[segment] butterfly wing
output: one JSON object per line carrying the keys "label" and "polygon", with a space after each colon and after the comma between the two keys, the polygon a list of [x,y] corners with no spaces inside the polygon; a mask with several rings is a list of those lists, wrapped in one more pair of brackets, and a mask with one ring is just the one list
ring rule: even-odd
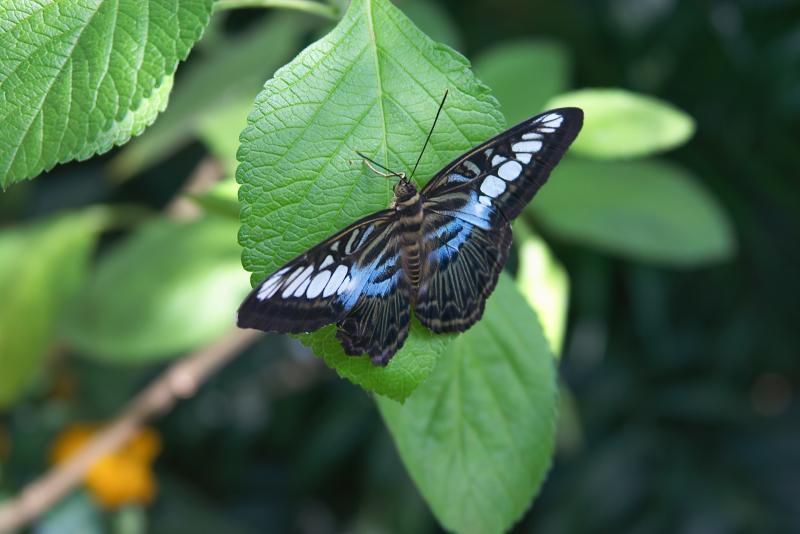
{"label": "butterfly wing", "polygon": [[407,335],[409,316],[408,284],[402,274],[395,211],[386,210],[362,219],[290,261],[254,288],[240,307],[237,322],[239,327],[290,333],[309,332],[332,323],[339,324],[337,335],[349,355],[368,353],[376,363],[385,364],[402,345]]}
{"label": "butterfly wing", "polygon": [[576,108],[561,108],[546,112],[523,122],[461,156],[433,178],[421,192],[425,217],[422,248],[425,259],[415,309],[417,316],[424,325],[435,332],[463,331],[476,322],[482,315],[486,299],[496,285],[497,279],[506,261],[511,241],[510,223],[534,196],[577,135],[582,125],[583,112]]}

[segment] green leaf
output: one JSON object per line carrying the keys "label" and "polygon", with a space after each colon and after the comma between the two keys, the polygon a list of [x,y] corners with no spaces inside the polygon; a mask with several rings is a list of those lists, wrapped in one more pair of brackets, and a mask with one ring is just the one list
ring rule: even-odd
{"label": "green leaf", "polygon": [[484,318],[451,344],[432,374],[403,405],[379,397],[378,404],[408,471],[438,519],[446,529],[461,533],[498,533],[506,531],[527,509],[541,484],[550,465],[554,445],[557,399],[555,364],[535,315],[506,275],[502,275],[496,290],[488,300]]}
{"label": "green leaf", "polygon": [[518,123],[544,109],[548,101],[566,89],[569,84],[570,57],[564,48],[555,42],[540,40],[524,40],[501,44],[482,53],[475,61],[475,71],[479,78],[492,88],[494,94],[500,102],[505,116],[510,124]]}
{"label": "green leaf", "polygon": [[692,266],[730,259],[735,252],[736,246],[730,222],[718,203],[694,178],[681,168],[658,161],[602,162],[568,159],[561,162],[548,182],[528,208],[547,230],[559,237],[633,259],[672,265]]}
{"label": "green leaf", "polygon": [[[200,127],[202,132],[214,132],[208,117],[219,118],[232,106],[240,106],[244,101],[248,109],[267,78],[296,51],[303,36],[312,25],[313,20],[293,14],[279,14],[257,24],[242,36],[220,43],[209,54],[188,65],[172,95],[169,107],[146,134],[127,145],[110,164],[110,170],[118,180],[123,180],[157,163],[190,141]],[[235,132],[222,127],[215,139],[229,134],[231,143],[238,145],[238,136],[244,126],[244,120]]]}
{"label": "green leaf", "polygon": [[96,208],[57,217],[23,228],[8,230],[0,233],[0,293],[4,301],[0,309],[0,408],[10,405],[19,397],[41,366],[54,339],[57,323],[65,307],[74,296],[84,276],[88,258],[92,250],[98,233],[106,222],[107,210]]}
{"label": "green leaf", "polygon": [[545,336],[553,353],[558,357],[562,350],[566,326],[569,297],[569,278],[564,268],[556,259],[546,243],[527,226],[524,220],[517,220],[514,224],[514,240],[518,250],[519,264],[517,278],[517,287],[541,320]]}
{"label": "green leaf", "polygon": [[239,263],[240,250],[236,242],[237,223],[228,219],[211,217],[186,223],[157,220],[143,226],[131,237],[104,256],[70,318],[65,333],[68,341],[75,348],[97,359],[118,362],[135,363],[162,360],[205,345],[235,326],[235,311],[248,290],[247,277]]}
{"label": "green leaf", "polygon": [[76,0],[71,2],[6,0],[0,8],[0,138],[0,186],[5,187],[14,182],[35,176],[61,162],[86,158],[127,140],[155,118],[155,110],[162,108],[167,96],[162,93],[165,84],[169,84],[178,62],[185,57],[207,23],[213,0]]}
{"label": "green leaf", "polygon": [[[451,93],[416,176],[420,185],[454,157],[501,130],[504,123],[496,101],[470,71],[468,61],[453,50],[430,40],[386,0],[354,0],[340,24],[328,35],[308,48],[266,84],[242,134],[237,175],[242,205],[240,240],[244,248],[242,261],[256,283],[290,259],[363,216],[387,207],[392,199],[392,182],[376,176],[355,160],[360,149],[393,169],[411,171],[445,90]],[[330,332],[321,332],[309,344],[344,376],[378,392],[411,391],[424,376],[422,372],[402,377],[407,383],[379,389],[380,380],[367,379],[367,366],[358,369],[338,358],[339,350],[323,340]],[[442,341],[424,329],[414,328],[407,346],[396,355],[388,368],[411,366],[407,359],[419,359],[421,352],[434,360]]]}
{"label": "green leaf", "polygon": [[586,89],[561,95],[549,101],[548,107],[576,106],[584,109],[585,117],[583,129],[570,149],[571,153],[602,159],[634,158],[673,149],[687,142],[693,135],[695,128],[694,120],[686,113],[659,99],[619,89]]}
{"label": "green leaf", "polygon": [[367,357],[353,357],[345,354],[340,343],[335,337],[335,326],[325,327],[313,335],[300,337],[302,342],[312,348],[315,353],[321,355],[326,363],[337,371],[339,375],[364,388],[402,403],[411,394],[418,385],[424,381],[433,370],[439,357],[446,349],[455,336],[442,334],[434,335],[415,320],[412,323],[410,335],[401,352],[394,356],[389,366],[385,367],[373,366]]}

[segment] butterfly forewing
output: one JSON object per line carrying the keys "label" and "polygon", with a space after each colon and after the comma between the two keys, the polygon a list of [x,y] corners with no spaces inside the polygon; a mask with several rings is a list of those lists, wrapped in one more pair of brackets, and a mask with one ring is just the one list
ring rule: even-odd
{"label": "butterfly forewing", "polygon": [[238,326],[247,328],[292,333],[310,332],[328,324],[342,320],[356,304],[385,254],[393,234],[395,215],[392,210],[386,210],[362,219],[290,261],[258,285],[249,295],[240,307],[238,314]]}
{"label": "butterfly forewing", "polygon": [[[508,222],[517,216],[548,178],[550,173],[574,139],[582,126],[583,112],[576,108],[559,108],[540,114],[517,125],[459,157],[434,177],[420,193],[429,201],[442,203],[450,193],[473,191],[477,202],[493,209],[493,222],[500,216]],[[478,206],[466,206],[466,210],[479,209]]]}

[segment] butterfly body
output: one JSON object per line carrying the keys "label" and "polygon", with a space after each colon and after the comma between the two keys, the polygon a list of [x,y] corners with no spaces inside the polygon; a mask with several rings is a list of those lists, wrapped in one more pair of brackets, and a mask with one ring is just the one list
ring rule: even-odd
{"label": "butterfly body", "polygon": [[375,364],[386,365],[407,338],[412,309],[420,322],[435,333],[464,331],[479,320],[508,256],[511,240],[511,222],[541,187],[582,126],[583,113],[578,108],[561,108],[533,117],[482,144],[450,163],[420,190],[403,173],[394,188],[395,197],[390,208],[365,217],[287,263],[256,287],[239,309],[238,326],[293,333],[308,332],[334,322],[338,327],[336,335],[348,355],[368,354]]}
{"label": "butterfly body", "polygon": [[424,214],[422,199],[413,183],[403,177],[395,188],[395,198],[394,205],[400,238],[400,248],[404,274],[409,285],[413,289],[412,302],[420,283],[421,259],[421,233]]}

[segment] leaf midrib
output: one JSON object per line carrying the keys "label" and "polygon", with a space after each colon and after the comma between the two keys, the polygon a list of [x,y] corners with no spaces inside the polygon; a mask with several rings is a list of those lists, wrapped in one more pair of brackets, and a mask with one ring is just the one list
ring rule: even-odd
{"label": "leaf midrib", "polygon": [[[388,147],[387,126],[383,98],[384,91],[383,88],[377,39],[374,28],[374,18],[372,10],[372,0],[366,0],[365,4],[367,13],[366,14],[367,25],[370,41],[373,45],[373,56],[375,65],[377,96],[381,118],[382,128],[384,158],[384,164],[389,166],[388,155]],[[387,188],[387,206],[391,201],[391,193]]]}

